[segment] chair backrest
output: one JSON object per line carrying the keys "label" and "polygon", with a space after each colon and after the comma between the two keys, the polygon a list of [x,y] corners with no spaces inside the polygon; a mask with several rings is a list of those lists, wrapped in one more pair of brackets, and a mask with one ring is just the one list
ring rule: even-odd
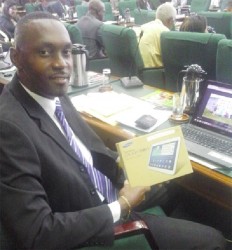
{"label": "chair backrest", "polygon": [[82,3],[82,0],[74,0],[74,6],[79,5],[83,4]]}
{"label": "chair backrest", "polygon": [[130,9],[130,13],[131,17],[134,17],[134,11],[137,7],[136,0],[129,0],[127,1],[119,1],[118,5],[118,9],[121,16],[124,17],[125,11],[128,7]]}
{"label": "chair backrest", "polygon": [[108,56],[110,60],[110,67],[113,75],[122,76],[127,76],[131,73],[133,75],[137,75],[139,69],[143,68],[143,63],[138,47],[137,37],[135,32],[133,29],[126,27],[106,24],[102,26],[102,36],[104,45]]}
{"label": "chair backrest", "polygon": [[197,13],[201,11],[208,11],[211,3],[211,0],[192,0],[191,3],[190,11],[192,12],[196,12]]}
{"label": "chair backrest", "polygon": [[83,40],[80,29],[76,26],[78,25],[73,24],[65,23],[64,24],[69,34],[70,38],[72,42],[72,44],[77,44],[75,43],[82,44],[83,44]]}
{"label": "chair backrest", "polygon": [[212,12],[206,11],[204,12],[199,12],[199,15],[205,16],[207,19],[207,23],[215,29],[216,33],[223,34],[229,39],[232,39],[232,12]]}
{"label": "chair backrest", "polygon": [[105,11],[103,20],[106,21],[114,21],[114,15],[112,11],[112,6],[110,2],[104,2],[105,7]]}
{"label": "chair backrest", "polygon": [[28,13],[36,11],[36,9],[39,4],[40,3],[26,3],[25,6],[26,13]]}
{"label": "chair backrest", "polygon": [[232,40],[228,39],[222,39],[224,40],[219,41],[218,45],[216,63],[216,79],[219,81],[232,84]]}
{"label": "chair backrest", "polygon": [[151,21],[155,20],[156,13],[155,11],[151,11],[142,9],[135,9],[134,12],[134,20],[135,24],[140,25],[144,24]]}
{"label": "chair backrest", "polygon": [[86,14],[88,10],[88,6],[78,5],[75,6],[76,10],[78,19],[79,19],[83,16],[86,15]]}
{"label": "chair backrest", "polygon": [[221,34],[206,33],[186,32],[171,31],[169,32],[163,32],[161,35],[161,51],[165,72],[166,85],[166,89],[173,91],[178,91],[177,86],[178,75],[180,71],[184,69],[185,66],[193,64],[197,64],[201,66],[207,73],[207,79],[216,79],[216,58],[218,42],[226,37]]}

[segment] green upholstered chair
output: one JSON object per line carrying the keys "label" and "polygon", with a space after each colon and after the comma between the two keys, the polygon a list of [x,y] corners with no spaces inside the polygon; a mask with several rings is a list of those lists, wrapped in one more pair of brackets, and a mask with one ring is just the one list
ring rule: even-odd
{"label": "green upholstered chair", "polygon": [[[169,32],[163,32],[161,35],[161,52],[164,66],[165,70],[165,89],[172,91],[178,91],[177,86],[177,81],[179,72],[184,69],[184,65],[185,66],[193,64],[197,64],[201,66],[207,73],[207,78],[212,80],[216,79],[216,61],[217,47],[220,40],[225,38],[225,36],[221,34],[205,33],[185,32],[171,31]],[[182,84],[179,81],[179,91]]]}
{"label": "green upholstered chair", "polygon": [[135,9],[134,12],[134,21],[136,25],[141,25],[151,21],[155,20],[156,14],[156,12],[155,11],[151,11],[142,9]]}
{"label": "green upholstered chair", "polygon": [[193,0],[191,1],[190,12],[194,12],[197,13],[201,11],[208,11],[211,3],[211,0]]}
{"label": "green upholstered chair", "polygon": [[217,52],[216,67],[216,79],[219,81],[232,84],[232,40],[230,39],[224,39],[220,41],[219,40]]}
{"label": "green upholstered chair", "polygon": [[40,4],[38,3],[26,3],[25,6],[26,13],[34,12],[35,11],[37,6]]}
{"label": "green upholstered chair", "polygon": [[102,25],[102,36],[104,45],[108,56],[110,60],[109,66],[111,69],[112,75],[123,77],[136,75],[145,83],[150,85],[159,87],[163,87],[163,68],[144,68],[143,61],[139,51],[137,37],[135,32],[133,29],[126,27],[114,25]]}
{"label": "green upholstered chair", "polygon": [[88,6],[78,5],[75,6],[76,10],[78,19],[79,19],[83,16],[86,15],[86,14],[88,10]]}
{"label": "green upholstered chair", "polygon": [[130,13],[131,17],[134,17],[134,11],[137,7],[136,2],[136,0],[130,0],[126,1],[119,1],[118,5],[118,9],[121,16],[124,17],[125,10],[128,8],[130,9]]}
{"label": "green upholstered chair", "polygon": [[208,25],[212,26],[215,29],[216,33],[223,34],[229,39],[232,39],[232,12],[213,12],[205,11],[203,12],[199,12],[198,14],[206,17]]}
{"label": "green upholstered chair", "polygon": [[83,44],[83,41],[81,33],[79,28],[74,24],[64,23],[65,26],[68,31],[70,38],[72,42],[72,44],[77,44],[75,43],[82,44]]}
{"label": "green upholstered chair", "polygon": [[79,5],[83,4],[82,3],[82,0],[74,0],[74,6]]}
{"label": "green upholstered chair", "polygon": [[103,20],[106,21],[114,21],[115,17],[114,19],[114,15],[112,11],[112,6],[110,2],[104,2],[105,7],[105,11]]}

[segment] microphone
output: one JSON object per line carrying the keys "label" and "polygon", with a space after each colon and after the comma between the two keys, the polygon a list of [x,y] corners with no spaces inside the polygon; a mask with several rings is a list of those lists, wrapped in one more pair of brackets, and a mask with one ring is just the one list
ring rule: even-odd
{"label": "microphone", "polygon": [[[120,79],[121,83],[122,86],[126,88],[130,88],[143,86],[143,84],[141,80],[136,76],[131,76],[133,67],[134,66],[134,62],[133,60],[130,66],[129,72],[129,76],[128,77],[124,77]],[[136,57],[139,50],[139,46],[141,39],[143,35],[143,31],[141,31],[139,36],[139,40],[136,47],[135,58],[136,61]]]}

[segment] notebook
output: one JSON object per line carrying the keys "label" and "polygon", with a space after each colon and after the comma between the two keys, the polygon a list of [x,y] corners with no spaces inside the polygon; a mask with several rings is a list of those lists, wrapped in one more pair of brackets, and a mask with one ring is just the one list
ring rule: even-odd
{"label": "notebook", "polygon": [[[190,123],[181,125],[186,143],[186,146],[190,156],[192,155],[197,158],[202,159],[214,164],[216,166],[228,168],[232,169],[232,84],[227,84],[215,81],[207,81],[202,97],[197,106]],[[194,136],[196,131],[199,136]]]}

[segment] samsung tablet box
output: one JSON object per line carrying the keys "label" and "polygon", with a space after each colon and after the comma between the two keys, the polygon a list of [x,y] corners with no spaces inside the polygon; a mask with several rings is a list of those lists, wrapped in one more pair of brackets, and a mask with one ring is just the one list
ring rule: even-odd
{"label": "samsung tablet box", "polygon": [[180,126],[177,126],[133,138],[116,144],[120,158],[120,162],[126,173],[128,179],[131,186],[149,186],[164,182],[193,172],[183,136]]}

